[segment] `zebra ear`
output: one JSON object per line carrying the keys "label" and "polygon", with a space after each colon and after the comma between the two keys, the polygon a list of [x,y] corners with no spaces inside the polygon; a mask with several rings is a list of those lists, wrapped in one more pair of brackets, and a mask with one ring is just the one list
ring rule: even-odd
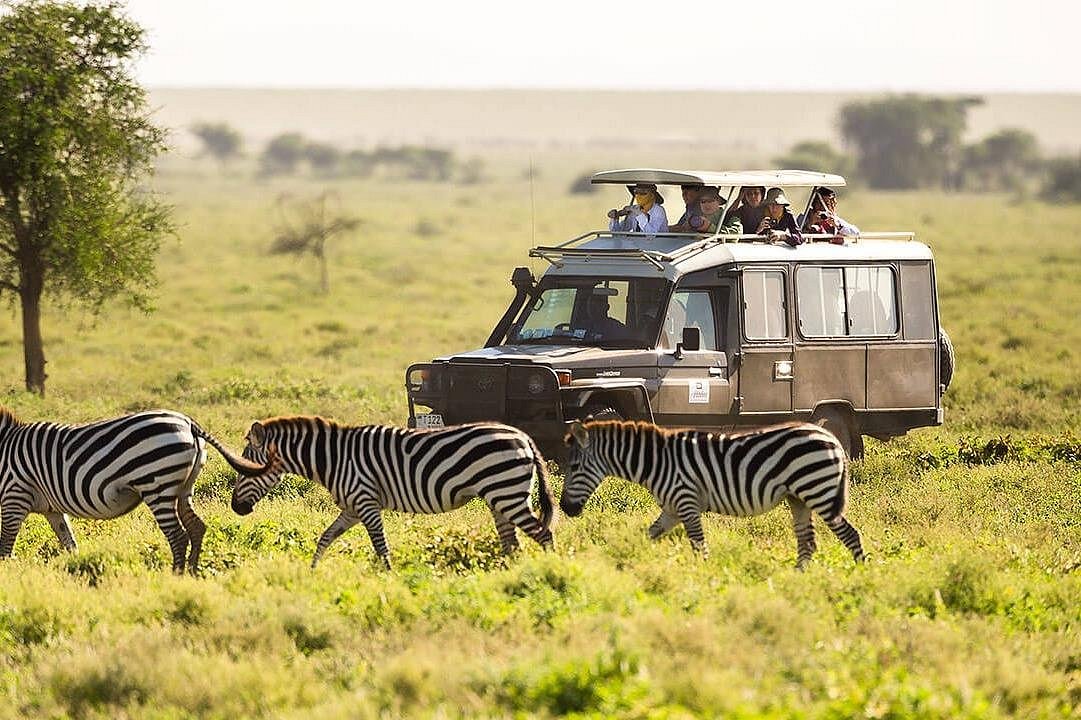
{"label": "zebra ear", "polygon": [[254,422],[251,426],[247,437],[248,441],[255,447],[262,447],[266,440],[266,432],[264,426],[259,422]]}
{"label": "zebra ear", "polygon": [[580,421],[576,420],[571,423],[569,428],[568,439],[572,439],[581,447],[586,447],[589,442],[589,436],[583,425]]}

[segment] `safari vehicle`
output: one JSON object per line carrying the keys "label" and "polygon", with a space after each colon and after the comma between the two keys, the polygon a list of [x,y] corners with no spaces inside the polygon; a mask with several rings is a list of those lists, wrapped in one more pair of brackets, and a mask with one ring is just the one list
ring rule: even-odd
{"label": "safari vehicle", "polygon": [[[531,434],[548,457],[561,458],[565,423],[579,418],[643,419],[660,425],[725,430],[797,419],[818,422],[836,434],[851,457],[862,456],[864,435],[885,439],[943,422],[942,398],[953,370],[952,348],[940,327],[932,251],[908,232],[865,233],[855,238],[807,235],[799,247],[771,243],[756,235],[649,234],[593,231],[554,246],[536,246],[528,254],[550,264],[537,282],[528,268],[515,268],[511,281],[517,293],[483,348],[409,366],[406,373],[410,428],[488,420],[507,422]],[[804,189],[844,186],[841,176],[801,171],[706,172],[639,169],[602,172],[592,176],[593,183],[671,186],[698,184],[720,187],[732,200],[744,185]]]}

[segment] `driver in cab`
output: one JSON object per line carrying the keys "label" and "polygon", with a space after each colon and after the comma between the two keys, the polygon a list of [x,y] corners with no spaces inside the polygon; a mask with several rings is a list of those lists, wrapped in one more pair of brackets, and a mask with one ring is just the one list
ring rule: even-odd
{"label": "driver in cab", "polygon": [[585,308],[584,325],[587,332],[604,340],[625,339],[628,335],[627,328],[623,323],[609,316],[610,303],[606,294],[592,293],[588,298]]}
{"label": "driver in cab", "polygon": [[612,209],[606,214],[610,220],[609,227],[612,232],[638,232],[655,234],[668,232],[669,227],[666,213],[663,207],[663,197],[658,193],[656,185],[640,183],[629,188],[633,196],[633,202],[621,209]]}

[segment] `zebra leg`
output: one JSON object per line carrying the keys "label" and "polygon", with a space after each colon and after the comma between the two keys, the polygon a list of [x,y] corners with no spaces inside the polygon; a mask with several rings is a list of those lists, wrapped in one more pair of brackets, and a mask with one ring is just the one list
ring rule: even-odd
{"label": "zebra leg", "polygon": [[324,532],[319,539],[317,545],[311,566],[313,570],[328,547],[339,537],[345,532],[360,522],[360,518],[343,510],[336,519]]}
{"label": "zebra leg", "polygon": [[816,544],[815,535],[810,508],[801,500],[790,494],[787,499],[792,515],[793,527],[797,542],[797,569],[803,570],[816,550]]}
{"label": "zebra leg", "polygon": [[520,529],[545,549],[551,549],[553,544],[553,535],[550,529],[545,527],[531,512],[529,502],[529,496],[525,495],[520,502],[516,502],[513,512],[504,512],[509,522]]}
{"label": "zebra leg", "polygon": [[30,509],[31,499],[20,495],[16,497],[9,493],[0,503],[0,558],[8,557],[12,554],[17,535]]}
{"label": "zebra leg", "polygon": [[519,544],[516,536],[515,527],[500,511],[490,506],[490,510],[499,536],[504,554],[510,556],[519,550]]}
{"label": "zebra leg", "polygon": [[860,537],[858,532],[842,515],[828,522],[827,524],[836,537],[848,548],[857,563],[863,561],[865,557],[862,547]]}
{"label": "zebra leg", "polygon": [[173,496],[157,495],[143,498],[151,510],[158,525],[169,544],[173,558],[173,572],[179,574],[184,572],[188,542],[188,536],[181,522],[177,507],[177,498]]}
{"label": "zebra leg", "polygon": [[687,503],[677,508],[678,517],[682,522],[693,549],[698,552],[704,557],[708,557],[708,549],[705,542],[704,533],[701,522],[701,514],[696,503]]}
{"label": "zebra leg", "polygon": [[365,527],[371,540],[373,547],[386,569],[390,570],[389,550],[385,538],[380,507],[374,502],[370,502],[360,507],[359,518]]}
{"label": "zebra leg", "polygon": [[179,517],[190,541],[190,550],[187,563],[188,573],[195,574],[198,570],[198,565],[202,542],[205,534],[206,526],[194,511],[190,494],[178,498]]}
{"label": "zebra leg", "polygon": [[679,517],[666,508],[662,508],[661,513],[649,528],[648,532],[650,540],[658,540],[673,528],[679,523]]}
{"label": "zebra leg", "polygon": [[76,542],[67,518],[65,514],[61,512],[48,512],[44,514],[64,550],[71,551],[76,551]]}

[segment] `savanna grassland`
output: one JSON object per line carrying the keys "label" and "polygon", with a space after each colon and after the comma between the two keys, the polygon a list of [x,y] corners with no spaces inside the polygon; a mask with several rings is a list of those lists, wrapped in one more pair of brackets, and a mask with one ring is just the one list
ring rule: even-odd
{"label": "savanna grassland", "polygon": [[[167,546],[145,507],[116,522],[72,522],[81,549],[65,555],[42,517],[27,521],[12,559],[0,564],[0,718],[28,717],[502,717],[521,716],[911,718],[1078,717],[1081,692],[1081,209],[987,197],[854,193],[843,199],[843,213],[867,229],[914,229],[936,250],[943,321],[956,345],[960,367],[946,398],[946,425],[884,444],[869,440],[866,460],[854,464],[849,517],[862,533],[869,561],[858,567],[820,524],[818,554],[807,572],[794,571],[795,544],[785,509],[754,519],[707,518],[708,560],[693,555],[681,530],[654,544],[644,534],[655,513],[651,500],[625,483],[610,482],[578,518],[557,521],[555,551],[546,554],[525,540],[520,556],[503,561],[487,509],[475,504],[449,516],[386,516],[395,571],[381,571],[359,526],[338,541],[315,572],[307,567],[317,536],[337,513],[323,489],[293,478],[243,519],[228,509],[232,474],[213,451],[197,486],[196,508],[208,524],[201,577],[175,577],[167,571]],[[161,251],[157,310],[150,316],[114,305],[96,319],[75,308],[51,307],[44,318],[49,394],[43,399],[23,393],[18,312],[12,307],[0,324],[2,402],[25,420],[83,421],[160,405],[184,411],[236,448],[251,420],[280,413],[317,413],[356,423],[405,421],[403,373],[407,363],[482,344],[511,295],[508,276],[533,241],[528,186],[518,179],[467,187],[368,182],[334,184],[343,206],[365,220],[355,235],[333,242],[330,295],[320,295],[314,261],[269,255],[274,199],[282,191],[311,196],[325,186],[309,181],[264,184],[192,170],[161,177],[182,227]],[[536,185],[536,243],[551,243],[590,228],[624,195],[566,196],[569,176],[546,172]]]}

